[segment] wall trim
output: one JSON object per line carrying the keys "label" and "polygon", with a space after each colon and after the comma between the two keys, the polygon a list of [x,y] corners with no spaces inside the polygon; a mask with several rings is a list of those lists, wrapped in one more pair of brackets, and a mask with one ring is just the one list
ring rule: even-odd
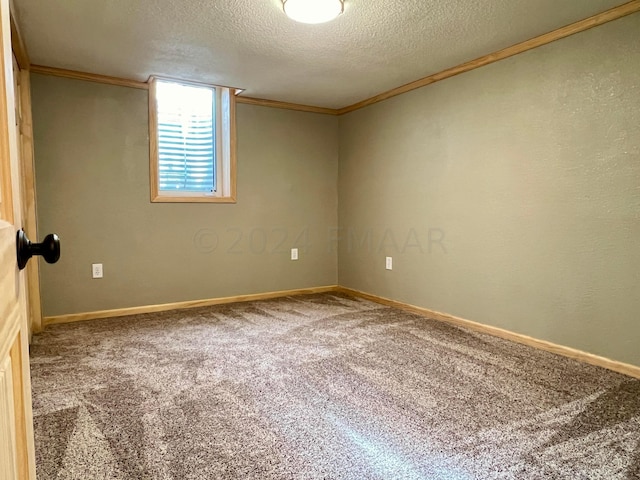
{"label": "wall trim", "polygon": [[369,300],[380,304],[397,308],[451,324],[468,328],[483,333],[563,356],[585,363],[603,368],[632,377],[640,379],[640,366],[620,362],[569,347],[542,340],[500,328],[480,323],[421,307],[397,301],[345,287],[339,286],[336,291]]}
{"label": "wall trim", "polygon": [[428,85],[478,68],[536,48],[609,22],[640,11],[640,0],[633,0],[626,3],[590,17],[573,23],[550,32],[459,65],[417,80],[396,88],[387,91],[349,106],[339,109],[339,116]]}
{"label": "wall trim", "polygon": [[10,18],[11,42],[12,46],[12,50],[16,58],[18,65],[21,70],[28,70],[30,67],[30,61],[27,50],[13,11],[11,7]]}
{"label": "wall trim", "polygon": [[640,366],[624,363],[569,347],[517,333],[504,329],[476,322],[444,313],[337,285],[325,286],[216,298],[116,309],[43,317],[43,326],[58,324],[142,314],[234,303],[254,301],[308,294],[336,292],[358,297],[380,304],[411,312],[432,319],[467,328],[496,337],[511,341],[606,369],[632,377],[640,379]]}
{"label": "wall trim", "polygon": [[[149,81],[145,82],[123,78],[65,69],[40,65],[30,65],[30,71],[34,73],[60,77],[81,80],[112,85],[149,90]],[[299,111],[332,115],[338,115],[338,110],[329,108],[284,102],[236,95],[236,103],[262,106]]]}
{"label": "wall trim", "polygon": [[[237,96],[237,103],[332,115],[343,115],[402,94],[510,57],[607,23],[640,11],[640,0],[631,1],[587,18],[517,44],[411,82],[342,108],[336,109],[257,98]],[[36,73],[142,89],[149,89],[148,83],[134,80],[45,66],[39,65],[31,65],[31,71]]]}
{"label": "wall trim", "polygon": [[323,293],[335,291],[339,288],[337,285],[324,286],[251,294],[180,302],[105,310],[72,314],[43,317],[43,326],[82,321],[142,314],[209,306],[224,304],[254,301],[306,294]]}
{"label": "wall trim", "polygon": [[42,74],[60,77],[87,81],[112,85],[135,88],[147,90],[149,87],[148,83],[134,80],[97,74],[64,69],[39,65],[31,65],[30,69],[32,73]]}
{"label": "wall trim", "polygon": [[249,97],[237,96],[237,103],[240,103],[254,105],[300,111],[332,115],[338,115],[340,110],[336,109],[291,103],[257,98]]}

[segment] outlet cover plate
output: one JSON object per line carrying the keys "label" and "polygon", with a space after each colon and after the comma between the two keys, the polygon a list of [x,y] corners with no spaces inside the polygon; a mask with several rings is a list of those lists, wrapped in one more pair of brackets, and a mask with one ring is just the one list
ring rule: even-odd
{"label": "outlet cover plate", "polygon": [[103,278],[103,264],[92,264],[92,278],[96,279],[97,278]]}

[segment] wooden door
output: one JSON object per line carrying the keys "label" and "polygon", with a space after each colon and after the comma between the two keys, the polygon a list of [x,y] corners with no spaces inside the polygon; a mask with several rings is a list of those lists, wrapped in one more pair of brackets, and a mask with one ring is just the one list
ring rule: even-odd
{"label": "wooden door", "polygon": [[0,114],[0,480],[35,479],[35,456],[34,451],[28,349],[27,305],[25,299],[25,273],[18,270],[16,260],[16,233],[22,223],[22,212],[16,119],[16,108],[11,47],[8,0],[0,0]]}

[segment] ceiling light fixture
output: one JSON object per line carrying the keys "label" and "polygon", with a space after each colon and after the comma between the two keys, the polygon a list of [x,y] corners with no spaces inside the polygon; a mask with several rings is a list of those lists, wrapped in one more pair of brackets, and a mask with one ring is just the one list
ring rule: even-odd
{"label": "ceiling light fixture", "polygon": [[334,19],[344,12],[344,0],[282,0],[284,11],[289,18],[302,23],[315,24],[324,23]]}

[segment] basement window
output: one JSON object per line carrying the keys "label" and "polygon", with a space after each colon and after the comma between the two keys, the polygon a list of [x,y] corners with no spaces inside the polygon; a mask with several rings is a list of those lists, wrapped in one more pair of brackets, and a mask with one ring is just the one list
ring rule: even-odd
{"label": "basement window", "polygon": [[235,93],[229,88],[157,78],[152,78],[150,82],[149,99],[150,175],[151,202],[235,202]]}

